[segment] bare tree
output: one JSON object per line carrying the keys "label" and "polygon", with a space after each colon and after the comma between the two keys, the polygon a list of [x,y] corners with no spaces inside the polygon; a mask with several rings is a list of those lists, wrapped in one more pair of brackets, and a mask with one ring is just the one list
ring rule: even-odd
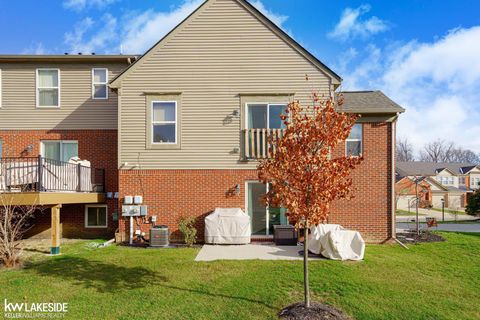
{"label": "bare tree", "polygon": [[439,163],[437,162],[449,162],[449,160],[452,156],[452,154],[454,147],[454,143],[448,143],[443,140],[439,139],[432,142],[428,143],[424,146],[423,150],[420,151],[420,161]]}
{"label": "bare tree", "polygon": [[[37,205],[16,205],[13,199],[15,198],[12,194],[4,193],[0,193],[0,260],[4,265],[4,266],[9,268],[21,265],[21,258],[22,252],[21,241],[26,233],[32,226],[31,221],[35,213],[41,210]],[[19,195],[17,192],[15,195]]]}
{"label": "bare tree", "polygon": [[425,145],[423,149],[420,152],[420,161],[437,162],[456,162],[469,163],[480,164],[480,155],[475,154],[472,150],[466,149],[459,146],[452,142],[448,142],[439,139]]}
{"label": "bare tree", "polygon": [[410,162],[415,160],[413,148],[413,146],[407,138],[403,138],[405,139],[398,139],[396,145],[396,160],[402,162]]}
{"label": "bare tree", "polygon": [[453,149],[450,159],[449,158],[450,162],[456,162],[467,163],[480,164],[480,153],[479,155],[475,154],[472,150],[466,149],[464,149],[460,147]]}

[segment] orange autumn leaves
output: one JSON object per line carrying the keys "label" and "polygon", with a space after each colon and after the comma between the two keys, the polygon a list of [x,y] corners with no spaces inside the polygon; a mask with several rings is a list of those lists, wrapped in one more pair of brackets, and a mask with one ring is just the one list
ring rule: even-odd
{"label": "orange autumn leaves", "polygon": [[259,171],[259,179],[264,183],[270,183],[270,188],[264,199],[270,206],[287,208],[290,221],[301,221],[305,219],[310,223],[317,224],[325,221],[330,213],[331,204],[335,199],[352,198],[352,180],[350,173],[364,158],[348,156],[334,157],[330,151],[346,140],[358,117],[357,115],[343,113],[335,111],[335,102],[331,99],[322,101],[314,94],[314,106],[302,107],[299,102],[293,102],[288,105],[285,114],[281,116],[286,126],[281,139],[269,138],[270,145],[276,147],[272,148],[273,157],[261,161],[258,167]]}

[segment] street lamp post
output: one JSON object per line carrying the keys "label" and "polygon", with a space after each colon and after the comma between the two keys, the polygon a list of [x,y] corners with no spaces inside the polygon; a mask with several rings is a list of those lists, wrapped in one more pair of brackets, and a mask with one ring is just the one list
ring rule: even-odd
{"label": "street lamp post", "polygon": [[443,222],[445,221],[444,216],[444,206],[445,206],[444,202],[445,202],[444,198],[441,199],[442,207],[442,222]]}
{"label": "street lamp post", "polygon": [[418,184],[419,180],[417,176],[415,176],[415,184],[416,202],[416,234],[418,235],[420,234],[419,221],[419,213],[418,209],[419,205],[418,186]]}

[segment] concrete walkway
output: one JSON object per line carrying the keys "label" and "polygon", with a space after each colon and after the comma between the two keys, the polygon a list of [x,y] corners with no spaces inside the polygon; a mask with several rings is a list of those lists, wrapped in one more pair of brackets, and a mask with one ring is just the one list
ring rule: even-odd
{"label": "concrete walkway", "polygon": [[[272,244],[248,244],[246,245],[204,245],[195,259],[195,261],[235,260],[253,260],[257,259],[262,260],[301,260],[304,258],[298,252],[303,249],[303,246],[276,246]],[[310,259],[322,259],[317,257],[310,257]]]}
{"label": "concrete walkway", "polygon": [[[480,233],[480,223],[446,223],[444,224],[438,224],[438,227],[431,228],[432,231],[442,231],[461,232]],[[406,230],[413,229],[416,227],[415,223],[397,223],[396,228],[397,226],[397,232],[402,232]],[[420,224],[420,229],[426,229],[426,224]]]}

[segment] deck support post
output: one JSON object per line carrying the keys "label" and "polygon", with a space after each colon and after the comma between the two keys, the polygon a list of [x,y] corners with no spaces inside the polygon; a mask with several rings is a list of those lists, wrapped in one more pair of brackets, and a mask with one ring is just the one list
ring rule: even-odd
{"label": "deck support post", "polygon": [[51,207],[51,240],[52,240],[50,253],[52,254],[50,255],[56,255],[60,253],[60,231],[61,233],[60,226],[60,210],[62,206],[61,204],[57,204],[57,205]]}

